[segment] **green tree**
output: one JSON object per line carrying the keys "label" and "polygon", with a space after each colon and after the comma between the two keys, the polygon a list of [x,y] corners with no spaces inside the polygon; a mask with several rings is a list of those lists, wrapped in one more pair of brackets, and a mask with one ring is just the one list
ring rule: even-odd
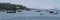
{"label": "green tree", "polygon": [[29,8],[25,7],[27,6],[19,5],[7,3],[0,3],[0,9],[4,9],[11,10],[16,10],[16,7],[19,7],[19,9],[24,10]]}

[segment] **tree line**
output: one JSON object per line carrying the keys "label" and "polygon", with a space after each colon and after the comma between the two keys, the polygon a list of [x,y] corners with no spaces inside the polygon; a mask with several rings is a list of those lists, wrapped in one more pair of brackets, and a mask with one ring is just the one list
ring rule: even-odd
{"label": "tree line", "polygon": [[[16,9],[25,10],[29,10],[26,6],[20,5],[13,4],[7,3],[0,3],[0,9],[12,10],[18,10]],[[18,7],[20,8],[17,8]]]}

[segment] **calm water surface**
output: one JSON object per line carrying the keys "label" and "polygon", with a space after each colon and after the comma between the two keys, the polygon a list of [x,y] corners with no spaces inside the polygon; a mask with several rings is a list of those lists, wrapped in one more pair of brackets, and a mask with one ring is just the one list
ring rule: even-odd
{"label": "calm water surface", "polygon": [[[56,11],[59,13],[55,15],[49,13],[49,12],[44,11],[40,12],[37,12],[34,10],[30,11],[26,11],[22,12],[12,13],[0,12],[0,20],[60,20],[60,11]],[[42,14],[44,15],[39,15]]]}

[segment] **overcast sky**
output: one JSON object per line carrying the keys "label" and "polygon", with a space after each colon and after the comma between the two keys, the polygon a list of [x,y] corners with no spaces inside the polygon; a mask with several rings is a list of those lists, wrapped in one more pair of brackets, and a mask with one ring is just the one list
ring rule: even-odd
{"label": "overcast sky", "polygon": [[56,8],[60,8],[60,0],[0,0],[1,3],[5,2],[3,3],[5,3],[9,2],[7,3],[18,4],[23,5],[29,8],[35,8],[46,9],[51,9]]}

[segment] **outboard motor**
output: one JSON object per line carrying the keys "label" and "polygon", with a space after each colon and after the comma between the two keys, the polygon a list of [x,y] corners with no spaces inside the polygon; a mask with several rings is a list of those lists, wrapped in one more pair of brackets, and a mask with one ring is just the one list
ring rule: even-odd
{"label": "outboard motor", "polygon": [[54,11],[54,14],[58,14],[57,11]]}

